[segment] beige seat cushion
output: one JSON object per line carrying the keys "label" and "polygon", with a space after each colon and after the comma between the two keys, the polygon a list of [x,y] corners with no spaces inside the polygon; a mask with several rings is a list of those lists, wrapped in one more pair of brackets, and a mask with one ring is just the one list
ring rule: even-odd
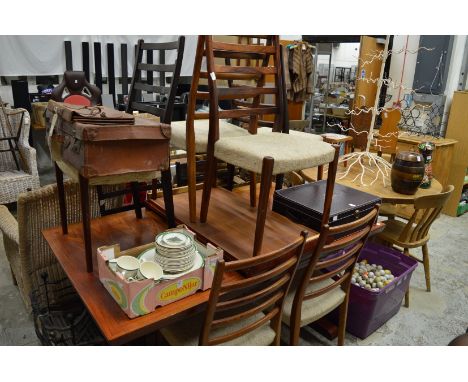
{"label": "beige seat cushion", "polygon": [[[345,293],[339,286],[324,294],[312,299],[303,301],[301,313],[301,321],[300,326],[302,327],[311,323],[321,318],[339,306],[345,299]],[[283,312],[282,321],[290,327],[291,311],[296,290],[296,288],[292,288],[285,301]],[[325,279],[325,280],[309,285],[306,290],[306,294],[323,288],[335,282],[331,279]]]}
{"label": "beige seat cushion", "polygon": [[312,167],[328,163],[333,160],[335,151],[333,147],[329,144],[316,139],[312,134],[302,133],[291,134],[273,133],[260,134],[229,138],[220,138],[215,145],[215,157],[226,162],[256,173],[261,173],[263,157],[270,156],[274,158],[274,163],[273,174],[280,174]]}
{"label": "beige seat cushion", "polygon": [[[161,333],[170,345],[177,346],[197,346],[199,342],[199,337],[204,320],[204,313],[174,324],[165,328],[161,329]],[[269,325],[269,321],[266,324],[243,336],[220,345],[236,346],[234,345],[247,346],[266,346],[271,345],[274,340],[276,335],[274,330]],[[233,325],[219,328],[212,331],[210,338],[228,334],[240,329],[260,319],[264,316],[262,312],[238,322]]]}
{"label": "beige seat cushion", "polygon": [[[195,147],[196,153],[205,153],[207,149],[209,125],[209,120],[194,120],[195,138]],[[186,121],[175,121],[170,123],[172,128],[171,137],[171,145],[176,148],[186,150]],[[249,135],[247,130],[230,123],[225,120],[220,120],[220,138],[244,136]],[[322,136],[310,134],[291,130],[289,134],[306,134],[312,137],[316,140],[322,141]],[[258,134],[271,133],[273,129],[266,127],[258,128]]]}
{"label": "beige seat cushion", "polygon": [[[205,153],[207,149],[209,125],[209,120],[194,120],[195,140],[195,147],[196,153]],[[171,145],[176,148],[186,150],[186,121],[175,121],[171,123]],[[220,133],[220,137],[235,137],[249,135],[248,131],[240,127],[230,123],[225,120],[220,120],[219,123]]]}

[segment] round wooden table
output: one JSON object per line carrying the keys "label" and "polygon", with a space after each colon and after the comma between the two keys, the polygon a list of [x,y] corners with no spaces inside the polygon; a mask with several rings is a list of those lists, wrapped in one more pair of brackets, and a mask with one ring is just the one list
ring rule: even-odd
{"label": "round wooden table", "polygon": [[[386,184],[384,187],[381,177],[375,181],[373,185],[370,184],[376,175],[366,171],[364,178],[364,182],[366,185],[361,184],[360,177],[354,181],[353,180],[360,172],[361,168],[357,164],[351,167],[346,177],[340,179],[342,176],[348,169],[340,165],[336,177],[336,182],[343,185],[375,195],[381,198],[383,203],[400,204],[414,204],[414,199],[423,196],[432,195],[440,193],[444,187],[433,177],[431,187],[427,189],[418,188],[417,192],[413,195],[407,195],[398,193],[392,190],[390,179],[390,177],[386,180]],[[301,170],[300,175],[307,181],[315,181],[317,178],[317,168]],[[324,177],[326,177],[326,173],[324,173]]]}

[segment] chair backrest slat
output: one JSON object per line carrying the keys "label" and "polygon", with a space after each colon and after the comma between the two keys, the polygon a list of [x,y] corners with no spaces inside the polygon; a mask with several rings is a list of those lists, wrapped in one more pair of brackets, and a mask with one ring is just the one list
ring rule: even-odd
{"label": "chair backrest slat", "polygon": [[[172,118],[175,100],[179,82],[185,43],[185,36],[180,36],[177,41],[160,43],[146,43],[142,40],[138,41],[135,58],[134,72],[130,89],[127,110],[128,114],[135,110],[146,112],[160,117],[162,123],[170,124]],[[141,91],[145,91],[149,93],[153,93],[165,96],[165,100],[158,102],[158,107],[156,107],[149,102],[144,102],[140,101],[141,95]],[[175,62],[171,63],[166,63],[166,50],[177,50]],[[153,72],[159,72],[159,86],[153,84]],[[159,51],[159,63],[153,63],[153,51]],[[165,86],[166,73],[170,73],[172,77],[170,86]],[[142,75],[142,71],[147,71],[147,79],[143,82]],[[146,55],[147,63],[143,62],[143,51],[146,51]]]}
{"label": "chair backrest slat", "polygon": [[[304,249],[307,234],[304,230],[299,239],[287,246],[277,251],[247,259],[229,262],[219,261],[216,268],[204,324],[201,332],[199,341],[200,345],[214,345],[229,341],[249,333],[263,325],[269,324],[276,334],[274,343],[279,344],[281,325],[281,315],[285,298]],[[225,275],[232,272],[237,272],[246,277],[234,281],[223,281]],[[216,334],[216,329],[224,327],[223,334]],[[235,328],[229,330],[234,324]]]}
{"label": "chair backrest slat", "polygon": [[284,275],[274,283],[267,286],[266,287],[255,292],[247,295],[242,295],[241,297],[232,299],[224,302],[219,302],[217,305],[217,310],[222,311],[227,309],[231,309],[240,307],[246,304],[252,303],[252,301],[265,297],[275,292],[280,288],[284,286],[284,284],[290,281],[290,277],[288,275]]}
{"label": "chair backrest slat", "polygon": [[413,242],[425,240],[427,238],[430,227],[435,220],[440,214],[444,206],[454,189],[454,185],[449,185],[440,193],[435,195],[423,196],[416,198],[414,204],[415,210],[400,235],[398,240],[402,242]]}

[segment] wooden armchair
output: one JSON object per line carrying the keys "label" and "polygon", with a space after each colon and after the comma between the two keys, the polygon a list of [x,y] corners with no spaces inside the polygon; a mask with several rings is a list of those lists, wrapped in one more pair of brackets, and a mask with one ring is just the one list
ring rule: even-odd
{"label": "wooden armchair", "polygon": [[[290,327],[290,345],[298,345],[300,328],[318,320],[339,306],[338,345],[343,345],[346,325],[350,286],[351,278],[354,266],[373,226],[378,216],[378,204],[369,214],[353,222],[333,227],[326,225],[322,228],[318,241],[311,258],[303,274],[299,277],[299,281],[296,286],[292,286],[284,306],[283,322]],[[336,256],[325,257],[331,254]]]}
{"label": "wooden armchair", "polygon": [[[415,210],[408,222],[397,220],[391,218],[385,221],[385,230],[379,234],[378,238],[392,245],[403,248],[405,254],[413,258],[424,265],[426,284],[426,288],[429,293],[431,289],[430,277],[429,254],[427,244],[430,238],[429,231],[432,224],[439,215],[444,206],[454,189],[454,185],[448,185],[440,194],[420,197],[415,199],[414,204]],[[423,256],[422,260],[410,254],[408,249],[422,247]],[[409,308],[409,290],[405,296],[405,306]]]}
{"label": "wooden armchair", "polygon": [[[199,36],[194,71],[194,81],[200,77],[208,79],[209,92],[197,92],[196,97],[210,101],[210,113],[194,113],[192,100],[188,107],[187,126],[192,126],[195,119],[210,118],[205,176],[201,206],[200,219],[202,223],[207,221],[211,189],[214,182],[217,159],[249,171],[253,174],[262,174],[254,246],[254,256],[261,252],[263,234],[273,175],[280,176],[281,181],[276,182],[278,188],[282,187],[282,174],[292,171],[338,161],[332,146],[304,133],[288,134],[285,116],[286,112],[282,63],[278,36],[259,36],[265,41],[265,45],[236,44],[213,41],[212,36]],[[248,135],[237,137],[224,138],[220,136],[219,119],[249,117]],[[274,115],[272,132],[265,134],[257,134],[260,116]],[[237,105],[242,99],[242,106],[237,109],[219,111],[218,106],[220,100],[237,100]],[[193,129],[189,128],[187,132],[188,159],[193,158],[195,153],[195,143]],[[193,171],[193,163],[188,162],[189,188],[195,190]],[[251,181],[250,203],[252,207],[256,205],[255,182]],[[243,59],[260,59],[262,65],[256,66],[243,65]],[[272,95],[275,100],[273,105],[260,103],[262,95]],[[189,195],[191,215],[195,209],[195,193]],[[218,80],[224,79],[232,82],[229,87],[218,87]],[[255,86],[234,83],[236,80],[254,80]],[[215,64],[214,57],[222,57],[226,59],[226,65]],[[274,81],[272,86],[265,86],[266,75],[273,76]],[[203,56],[207,57],[207,71],[202,71],[201,64]],[[238,65],[229,65],[237,59],[241,59]],[[329,180],[334,184],[334,176],[329,176]],[[274,66],[268,66],[271,58]]]}
{"label": "wooden armchair", "polygon": [[[205,315],[198,316],[162,329],[161,334],[172,345],[226,345],[279,345],[281,332],[281,318],[284,300],[303,252],[307,234],[304,230],[299,239],[286,247],[272,253],[243,260],[233,261],[226,263],[222,260],[217,263],[207,309]],[[225,276],[233,273],[246,275],[245,278],[237,276],[237,279],[229,279]]]}

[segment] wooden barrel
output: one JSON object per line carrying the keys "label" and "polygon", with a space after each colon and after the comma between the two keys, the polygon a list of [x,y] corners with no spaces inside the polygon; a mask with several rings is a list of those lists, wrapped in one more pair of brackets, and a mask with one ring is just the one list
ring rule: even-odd
{"label": "wooden barrel", "polygon": [[397,153],[391,172],[391,185],[393,190],[398,193],[411,195],[415,194],[424,177],[425,168],[423,156],[416,152],[405,152],[407,151]]}

